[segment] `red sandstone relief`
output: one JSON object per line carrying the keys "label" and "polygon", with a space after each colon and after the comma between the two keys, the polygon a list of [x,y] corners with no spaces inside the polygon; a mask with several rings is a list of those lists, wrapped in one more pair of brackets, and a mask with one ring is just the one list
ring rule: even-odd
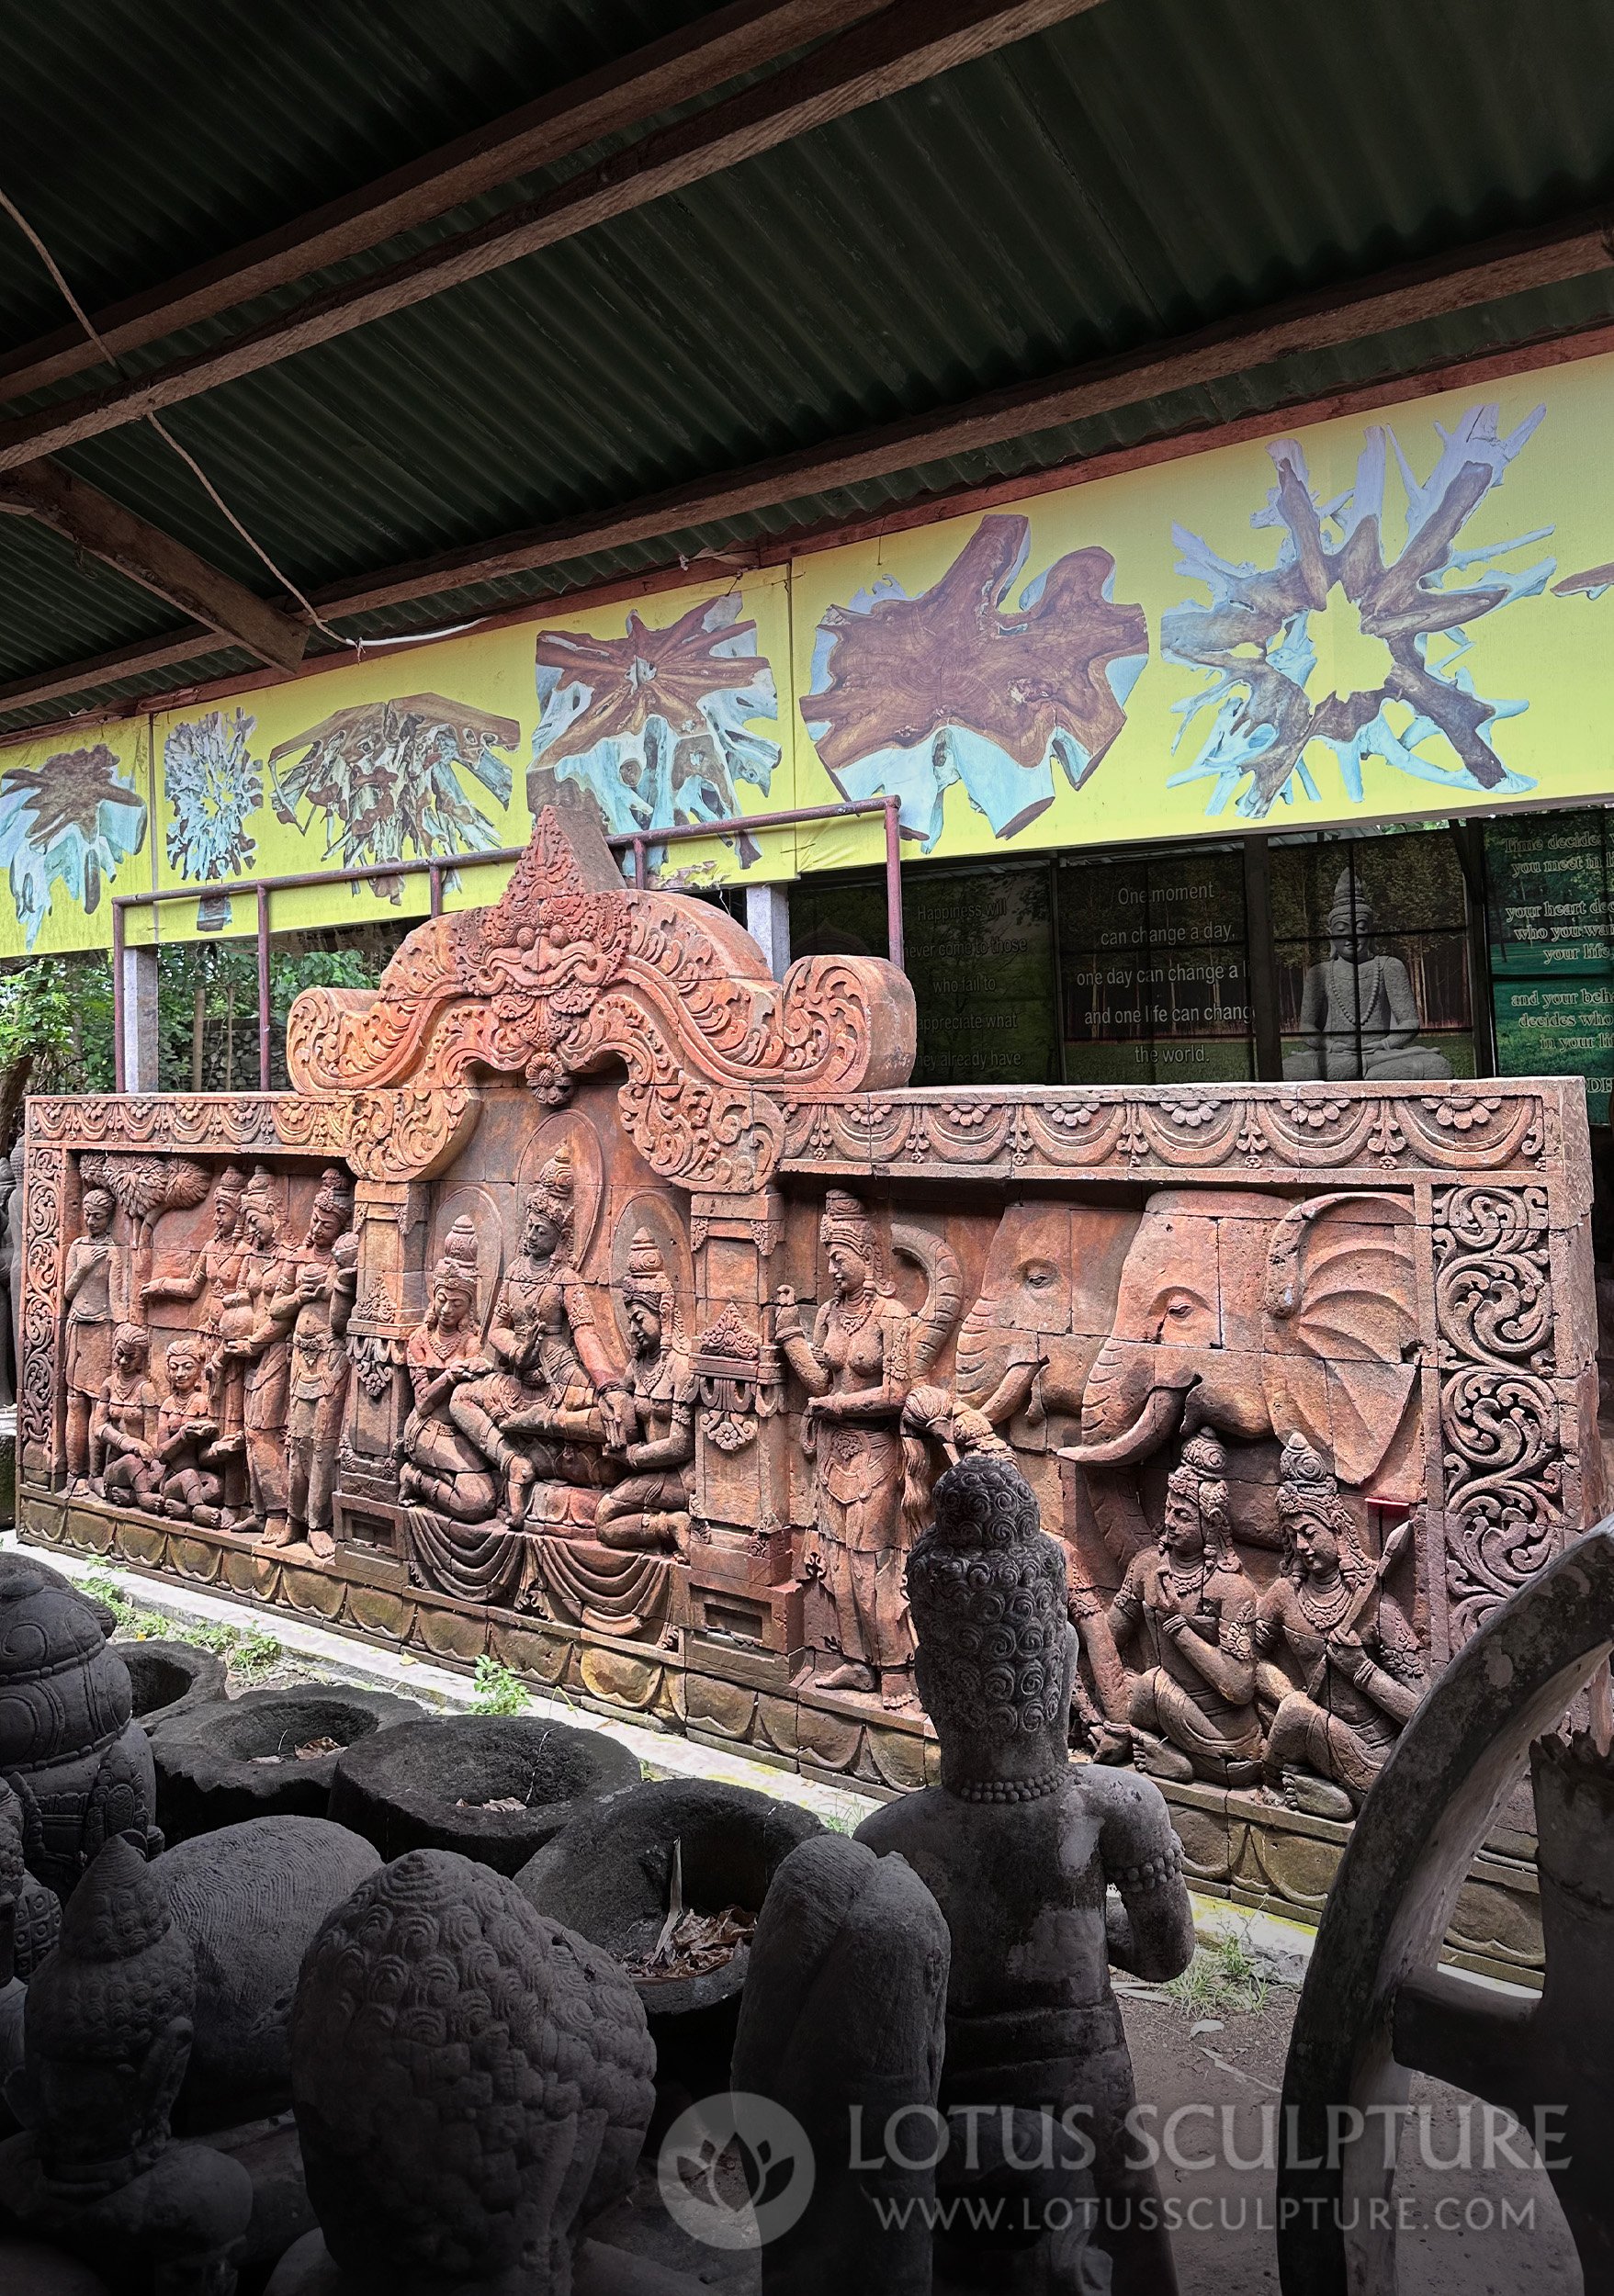
{"label": "red sandstone relief", "polygon": [[1350,1813],[1429,1677],[1491,1610],[1600,1514],[1585,1111],[1574,1083],[1326,1084],[1145,1091],[906,1092],[913,1010],[906,982],[875,961],[809,960],[779,985],[730,920],[697,902],[622,887],[599,848],[550,812],[499,907],[423,925],[373,995],[322,990],[299,1000],[290,1032],[295,1096],[32,1101],[24,1213],[23,1514],[34,1529],[467,1658],[486,1648],[576,1694],[815,1769],[914,1784],[932,1758],[914,1694],[905,1561],[940,1469],[969,1451],[1012,1456],[1072,1560],[1079,1749],[1178,1784],[1253,1793],[1308,1819]]}

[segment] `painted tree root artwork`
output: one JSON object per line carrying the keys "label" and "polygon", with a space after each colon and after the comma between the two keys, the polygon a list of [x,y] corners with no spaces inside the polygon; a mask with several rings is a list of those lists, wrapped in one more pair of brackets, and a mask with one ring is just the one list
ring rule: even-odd
{"label": "painted tree root artwork", "polygon": [[[905,1562],[943,1469],[973,1454],[1012,1459],[1065,1550],[1079,1649],[1073,1750],[1160,1781],[1200,1885],[1316,1909],[1353,1816],[1421,1692],[1490,1615],[1602,1513],[1584,1087],[1575,1080],[1363,1080],[1185,1089],[908,1090],[915,1012],[907,979],[877,960],[812,956],[773,982],[754,942],[724,913],[681,895],[626,888],[589,816],[546,810],[500,904],[419,926],[374,991],[307,991],[288,1029],[294,1091],[281,1096],[36,1098],[28,1104],[23,1238],[22,1515],[30,1536],[123,1556],[468,1663],[486,1651],[579,1699],[887,1793],[933,1777],[937,1748],[916,1698]],[[1540,1951],[1506,1860],[1469,1900],[1463,1951],[1481,1967],[1518,1967]]]}

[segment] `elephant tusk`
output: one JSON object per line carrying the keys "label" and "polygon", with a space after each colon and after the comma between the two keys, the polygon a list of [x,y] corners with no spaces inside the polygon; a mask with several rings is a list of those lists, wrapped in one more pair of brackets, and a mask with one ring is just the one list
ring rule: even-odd
{"label": "elephant tusk", "polygon": [[1078,1465],[1100,1466],[1131,1463],[1148,1455],[1174,1431],[1182,1412],[1183,1390],[1168,1387],[1152,1389],[1141,1413],[1129,1428],[1111,1438],[1061,1447],[1056,1454],[1060,1458]]}

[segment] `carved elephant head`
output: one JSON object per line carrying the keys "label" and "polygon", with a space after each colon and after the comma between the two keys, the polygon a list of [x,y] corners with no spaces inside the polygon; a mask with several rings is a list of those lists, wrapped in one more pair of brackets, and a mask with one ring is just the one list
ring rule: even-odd
{"label": "carved elephant head", "polygon": [[1206,1426],[1245,1441],[1301,1433],[1333,1457],[1342,1480],[1360,1486],[1375,1473],[1395,1435],[1416,1375],[1417,1319],[1411,1207],[1404,1199],[1363,1191],[1335,1192],[1292,1205],[1250,1191],[1171,1189],[1150,1198],[1123,1268],[1112,1332],[1089,1374],[1082,1402],[1082,1441],[1062,1455],[1092,1467],[1141,1461],[1177,1435]]}
{"label": "carved elephant head", "polygon": [[1017,1417],[1016,1448],[1038,1447],[1048,1418],[1078,1419],[1089,1368],[1110,1327],[1112,1300],[1137,1213],[1078,1202],[1035,1199],[1009,1204],[992,1238],[977,1296],[958,1331],[955,1387],[959,1401],[985,1412],[999,1426]]}

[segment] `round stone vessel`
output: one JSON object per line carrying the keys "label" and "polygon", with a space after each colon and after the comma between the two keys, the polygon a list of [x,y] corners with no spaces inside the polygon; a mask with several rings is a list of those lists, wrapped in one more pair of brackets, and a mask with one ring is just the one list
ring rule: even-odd
{"label": "round stone vessel", "polygon": [[683,1906],[698,1916],[719,1914],[732,1906],[754,1920],[776,1869],[798,1844],[824,1829],[813,1813],[766,1795],[710,1781],[675,1779],[642,1784],[572,1823],[515,1874],[516,1886],[539,1911],[581,1934],[628,1965],[657,2046],[659,2073],[691,2084],[709,2077],[726,2078],[751,1951],[744,1941],[717,1967],[697,1974],[660,1977],[640,1973],[633,1966],[654,1949],[668,1918],[676,1843]]}
{"label": "round stone vessel", "polygon": [[[421,1718],[419,1704],[392,1694],[346,1686],[311,1684],[247,1693],[240,1698],[202,1705],[159,1725],[150,1742],[157,1772],[159,1810],[165,1838],[173,1843],[252,1818],[276,1815],[325,1818],[339,1753],[356,1741]],[[335,1741],[332,1750],[311,1755],[299,1752],[324,1739]]]}
{"label": "round stone vessel", "polygon": [[193,1644],[154,1638],[118,1644],[117,1648],[129,1671],[135,1717],[149,1736],[163,1723],[203,1705],[223,1700],[227,1694],[227,1670],[224,1660],[214,1652]]}
{"label": "round stone vessel", "polygon": [[421,1720],[349,1748],[337,1762],[329,1815],[371,1841],[388,1863],[414,1848],[451,1851],[514,1876],[542,1845],[586,1812],[590,1824],[602,1799],[639,1784],[638,1760],[604,1732],[571,1728],[530,1716],[459,1716]]}

